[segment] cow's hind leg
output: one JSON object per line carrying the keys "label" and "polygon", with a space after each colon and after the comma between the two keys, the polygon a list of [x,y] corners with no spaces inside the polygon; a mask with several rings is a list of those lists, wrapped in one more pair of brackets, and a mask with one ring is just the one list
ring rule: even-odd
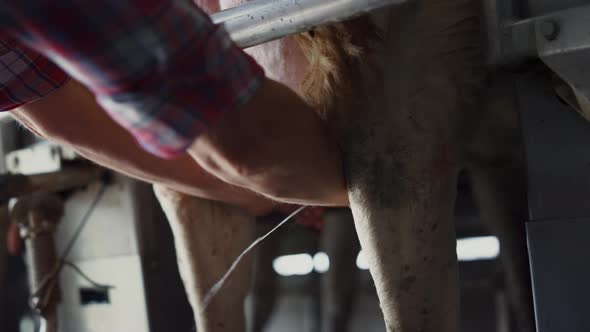
{"label": "cow's hind leg", "polygon": [[324,216],[325,223],[322,231],[321,246],[329,258],[329,269],[322,276],[321,284],[322,322],[322,332],[344,332],[350,330],[349,325],[352,319],[357,289],[358,275],[356,260],[360,248],[354,227],[354,222],[350,210],[346,209],[328,209]]}
{"label": "cow's hind leg", "polygon": [[531,290],[530,273],[528,262],[528,253],[526,243],[525,223],[526,217],[526,203],[524,199],[525,188],[523,169],[516,169],[491,167],[472,170],[473,188],[481,217],[499,239],[501,244],[501,258],[503,265],[508,297],[518,326],[518,331],[527,332],[535,332],[534,323],[533,302]]}
{"label": "cow's hind leg", "polygon": [[526,177],[521,133],[513,93],[510,86],[511,77],[499,75],[497,79],[490,80],[489,96],[485,101],[483,109],[484,113],[479,116],[479,123],[473,127],[473,136],[469,141],[469,152],[470,160],[468,169],[471,179],[474,196],[481,218],[498,237],[501,244],[500,257],[502,261],[508,297],[518,326],[518,331],[527,332],[535,331],[532,293],[525,228],[527,218]]}
{"label": "cow's hind leg", "polygon": [[[277,302],[279,281],[278,276],[273,267],[273,261],[277,254],[280,248],[281,238],[281,232],[279,231],[266,239],[256,250],[256,254],[254,266],[254,278],[250,296],[252,305],[251,332],[260,332],[264,331],[271,317]],[[258,222],[257,228],[260,236],[269,232],[276,225],[266,222]]]}
{"label": "cow's hind leg", "polygon": [[185,195],[159,186],[154,186],[155,193],[168,219],[173,232],[179,269],[189,301],[193,309],[198,331],[203,332],[220,331],[245,332],[244,300],[250,285],[251,258],[247,258],[242,262],[223,288],[206,309],[201,304],[210,288],[224,275],[235,258],[254,240],[255,218],[240,210],[224,204]]}
{"label": "cow's hind leg", "polygon": [[[432,332],[437,331],[454,332],[458,330],[458,276],[452,213],[455,195],[456,173],[450,162],[427,147],[436,145],[441,141],[417,140],[406,146],[407,140],[400,138],[367,135],[359,138],[365,147],[371,145],[371,149],[349,150],[351,167],[349,171],[350,197],[358,234],[376,286],[388,331],[412,332],[417,331]],[[444,152],[445,146],[437,146]],[[377,127],[377,131],[386,129]],[[402,149],[408,149],[409,155]]]}
{"label": "cow's hind leg", "polygon": [[379,105],[378,89],[373,87],[369,89],[373,105],[364,117],[354,119],[355,126],[345,134],[344,147],[351,205],[360,241],[367,258],[381,304],[388,331],[405,332],[458,332],[458,274],[453,216],[457,174],[460,165],[455,149],[462,113],[473,108],[483,75],[479,45],[478,1],[463,0],[423,1],[412,2],[392,10],[384,36],[386,45],[384,52],[383,103]]}

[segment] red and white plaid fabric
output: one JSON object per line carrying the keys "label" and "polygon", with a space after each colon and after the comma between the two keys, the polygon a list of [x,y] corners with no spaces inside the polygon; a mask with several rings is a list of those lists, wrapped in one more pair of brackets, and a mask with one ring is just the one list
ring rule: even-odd
{"label": "red and white plaid fabric", "polygon": [[4,111],[12,109],[45,96],[59,88],[67,81],[68,77],[61,69],[46,58],[19,43],[12,38],[0,37],[0,110]]}
{"label": "red and white plaid fabric", "polygon": [[[65,74],[40,54],[50,59],[66,73],[84,84],[96,95],[98,101],[113,118],[130,132],[146,150],[162,157],[172,157],[183,153],[201,132],[227,112],[246,102],[261,84],[264,74],[260,66],[233,43],[222,27],[213,24],[208,16],[190,0],[105,0],[101,1],[7,0],[0,7],[0,39],[9,53],[1,58],[0,87],[0,110],[7,110],[47,94],[65,82]],[[39,53],[24,49],[19,43],[25,44]]]}

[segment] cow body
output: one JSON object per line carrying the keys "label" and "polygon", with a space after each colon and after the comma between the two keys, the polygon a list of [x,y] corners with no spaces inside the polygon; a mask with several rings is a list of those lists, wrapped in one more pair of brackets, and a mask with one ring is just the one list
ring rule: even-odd
{"label": "cow body", "polygon": [[[453,211],[458,172],[468,166],[474,171],[481,207],[501,204],[503,191],[486,185],[504,172],[488,165],[469,144],[474,136],[473,123],[480,111],[479,99],[486,75],[482,62],[478,2],[474,0],[414,0],[407,4],[382,11],[376,15],[317,29],[313,32],[286,38],[246,50],[264,67],[268,76],[287,85],[320,111],[338,138],[343,151],[351,206],[359,239],[366,255],[379,297],[388,331],[458,332],[458,276],[453,219]],[[186,259],[205,259],[210,266],[218,264],[189,243],[209,232],[215,234],[217,225],[210,222],[201,224],[198,216],[179,213],[183,204],[169,203],[171,196],[159,195],[172,225],[182,225],[185,234],[177,249],[186,253]],[[237,241],[223,240],[224,250],[233,258],[252,235],[249,225],[246,234]],[[209,12],[227,8],[245,2],[240,0],[208,0],[201,3]],[[509,224],[520,216],[509,211],[523,209],[524,205],[501,208],[500,216]],[[218,311],[210,310],[207,318],[197,316],[197,320],[235,319],[222,310],[222,304]],[[237,302],[224,297],[246,294],[242,292],[227,292],[217,300],[235,306]],[[202,292],[189,287],[188,292],[194,307]],[[197,268],[185,273],[181,267],[185,282],[201,272]],[[249,278],[245,271],[235,277],[246,288]],[[512,167],[511,178],[519,176],[518,169]],[[220,269],[228,265],[224,258],[219,263]],[[214,326],[202,331],[224,330]],[[230,331],[244,330],[235,326]],[[515,237],[512,242],[523,240]]]}

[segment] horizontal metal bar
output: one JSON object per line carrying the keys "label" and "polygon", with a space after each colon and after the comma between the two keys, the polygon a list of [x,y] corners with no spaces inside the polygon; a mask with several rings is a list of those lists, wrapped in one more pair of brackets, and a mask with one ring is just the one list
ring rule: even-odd
{"label": "horizontal metal bar", "polygon": [[214,22],[219,24],[223,23],[230,36],[240,47],[245,48],[261,44],[290,35],[310,30],[319,25],[341,21],[367,13],[372,10],[406,2],[408,0],[257,0],[216,13],[211,16]]}
{"label": "horizontal metal bar", "polygon": [[55,192],[63,191],[85,186],[101,178],[105,174],[106,170],[100,167],[92,165],[86,165],[82,166],[74,166],[68,167],[56,172],[31,175],[27,176],[18,174],[4,174],[0,176],[0,205],[6,202],[11,198],[16,198],[40,193]]}

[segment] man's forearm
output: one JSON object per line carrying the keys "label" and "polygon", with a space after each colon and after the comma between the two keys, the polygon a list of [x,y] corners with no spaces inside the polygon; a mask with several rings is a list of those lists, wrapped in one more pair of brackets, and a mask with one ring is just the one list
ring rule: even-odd
{"label": "man's forearm", "polygon": [[94,100],[93,96],[77,82],[71,81],[61,89],[49,96],[13,111],[13,115],[26,126],[40,135],[59,142],[71,145],[84,156],[100,164],[139,179],[150,182],[157,182],[191,195],[222,201],[240,206],[258,214],[268,212],[274,203],[253,192],[227,184],[205,171],[190,157],[186,156],[171,160],[160,159],[142,150],[129,134],[112,120],[108,116]]}

